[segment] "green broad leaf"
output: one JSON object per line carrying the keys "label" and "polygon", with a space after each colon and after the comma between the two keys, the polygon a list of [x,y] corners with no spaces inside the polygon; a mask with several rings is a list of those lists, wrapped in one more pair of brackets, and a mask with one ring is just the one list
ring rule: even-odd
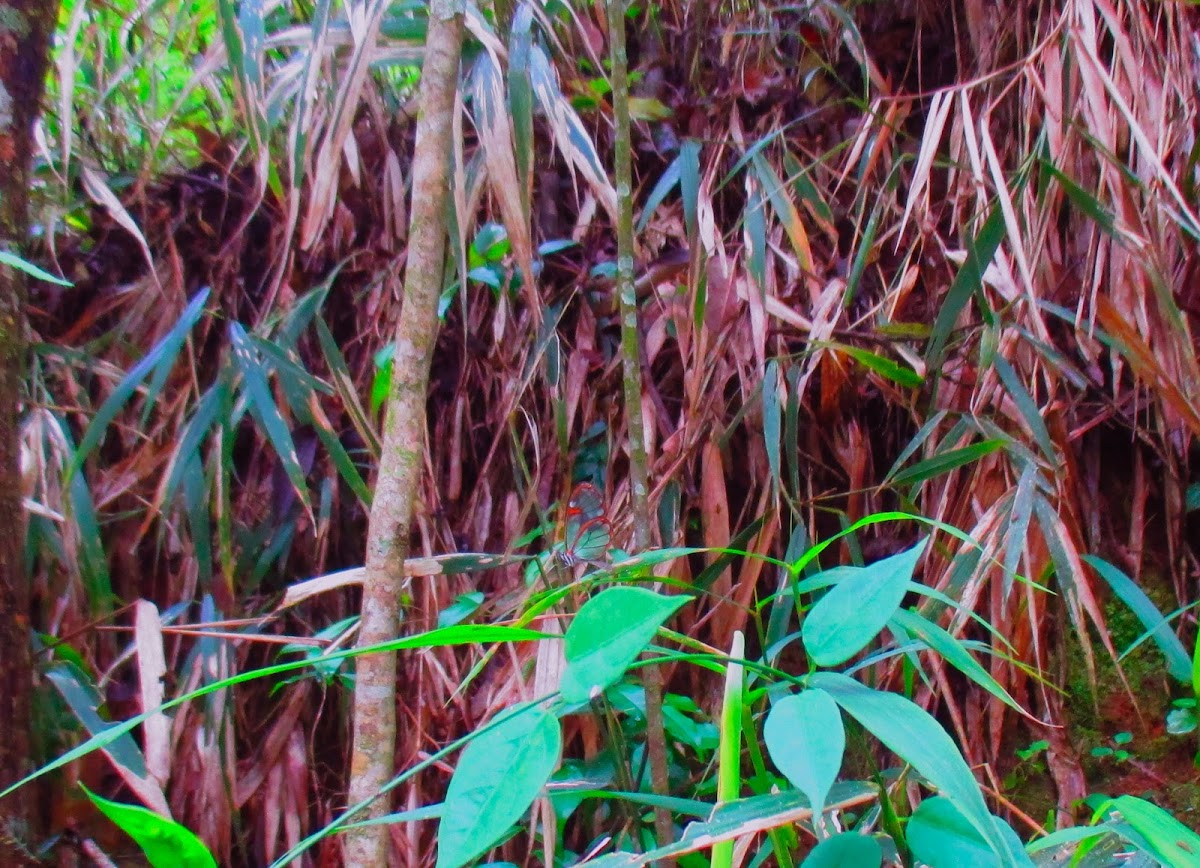
{"label": "green broad leaf", "polygon": [[544,708],[527,706],[506,715],[503,719],[481,731],[464,749],[448,788],[438,829],[437,868],[461,868],[488,851],[527,810],[541,791],[558,764],[561,750],[561,730],[557,718]]}
{"label": "green broad leaf", "polygon": [[1133,796],[1125,795],[1108,801],[1098,813],[1113,810],[1118,811],[1125,822],[1144,838],[1154,857],[1171,868],[1194,868],[1200,864],[1200,836],[1163,809],[1145,800]]}
{"label": "green broad leaf", "polygon": [[1117,596],[1125,603],[1146,629],[1150,637],[1159,648],[1166,659],[1168,673],[1179,682],[1186,685],[1192,681],[1192,659],[1164,616],[1136,582],[1115,566],[1093,554],[1082,557],[1109,585]]}
{"label": "green broad leaf", "polygon": [[1033,864],[1022,849],[1004,834],[987,808],[978,784],[953,740],[934,718],[914,703],[899,695],[873,690],[840,673],[818,672],[809,677],[809,685],[827,691],[841,707],[888,748],[909,764],[954,805],[1006,866],[1024,866]]}
{"label": "green broad leaf", "polygon": [[817,689],[808,689],[797,695],[788,696],[777,702],[771,710],[764,726],[764,741],[772,761],[789,782],[806,796],[811,806],[815,823],[822,813],[826,798],[842,765],[845,745],[845,732],[838,705],[829,694]]}
{"label": "green broad leaf", "polygon": [[560,688],[564,701],[571,705],[589,701],[594,691],[602,691],[616,682],[651,641],[659,628],[675,611],[691,600],[689,596],[665,596],[639,587],[610,587],[591,599],[581,608],[564,636],[564,650],[567,666],[563,673]]}
{"label": "green broad leaf", "polygon": [[877,868],[883,863],[883,854],[881,846],[874,838],[854,832],[845,832],[824,840],[808,854],[802,864],[802,868],[843,868],[850,865],[856,868]]}
{"label": "green broad leaf", "polygon": [[[916,859],[932,868],[958,868],[965,865],[981,868],[1004,868],[1005,864],[988,843],[948,798],[933,797],[923,800],[907,824],[907,841]],[[1010,843],[1019,848],[1020,842],[1006,824],[996,821],[1005,837],[1012,836]]]}
{"label": "green broad leaf", "polygon": [[844,577],[814,605],[804,621],[801,632],[805,647],[814,663],[823,667],[835,666],[845,662],[867,646],[881,631],[899,608],[926,543],[922,541],[910,549],[865,567],[842,567],[841,573]]}
{"label": "green broad leaf", "polygon": [[60,278],[48,272],[20,257],[0,249],[0,264],[7,265],[37,279],[61,286],[70,287],[74,285],[71,281]]}
{"label": "green broad leaf", "polygon": [[1006,446],[1008,441],[999,438],[995,438],[945,452],[919,462],[896,473],[890,480],[891,484],[900,485],[922,482],[971,463]]}
{"label": "green broad leaf", "polygon": [[961,672],[1001,701],[1021,714],[1026,713],[1015,700],[970,653],[962,643],[938,624],[914,612],[900,609],[895,612],[892,620],[907,633],[923,642]]}
{"label": "green broad leaf", "polygon": [[216,868],[217,862],[203,842],[187,828],[174,821],[142,807],[114,802],[96,795],[85,786],[80,784],[86,795],[99,810],[134,840],[143,851],[150,865],[158,868]]}

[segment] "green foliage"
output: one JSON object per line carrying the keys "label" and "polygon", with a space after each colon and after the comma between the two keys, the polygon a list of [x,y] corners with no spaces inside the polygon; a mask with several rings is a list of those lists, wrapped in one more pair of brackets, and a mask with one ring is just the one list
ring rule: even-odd
{"label": "green foliage", "polygon": [[104,799],[80,784],[87,796],[97,808],[134,840],[143,851],[152,868],[216,868],[217,862],[202,841],[192,832],[174,821],[139,806],[128,805]]}
{"label": "green foliage", "polygon": [[457,770],[448,787],[439,828],[437,868],[459,868],[486,852],[499,840],[530,806],[558,765],[561,748],[561,730],[557,719],[548,709],[537,707],[515,708],[477,734],[462,753]]}
{"label": "green foliage", "polygon": [[560,687],[563,699],[569,705],[584,703],[616,682],[651,640],[663,622],[689,600],[685,597],[668,598],[645,589],[632,587],[615,587],[606,590],[581,608],[564,636],[564,653],[567,664]]}
{"label": "green foliage", "polygon": [[859,652],[877,636],[896,612],[908,588],[912,573],[924,547],[922,543],[904,552],[866,567],[845,567],[838,570],[838,580],[831,591],[822,597],[807,614],[802,627],[802,636],[806,649],[816,665],[826,667],[842,664]]}
{"label": "green foliage", "polygon": [[[796,820],[816,840],[803,865],[881,864],[884,853],[905,849],[926,865],[1021,865],[1033,862],[1009,825],[988,811],[978,784],[951,738],[935,719],[904,696],[870,687],[831,667],[792,677],[760,660],[744,660],[737,642],[731,658],[659,650],[667,659],[690,660],[729,671],[722,709],[721,785],[717,811],[671,844],[638,854],[614,853],[596,863],[635,866],[717,845],[714,856],[748,828],[771,830],[769,846],[784,865],[801,843],[786,832]],[[463,749],[444,802],[410,818],[439,818],[439,868],[467,866],[512,834],[560,765],[563,739],[559,717],[605,709],[626,718],[601,725],[613,737],[606,760],[619,779],[636,765],[644,726],[640,690],[622,679],[654,637],[683,638],[662,630],[666,621],[692,599],[619,582],[598,592],[579,608],[562,640],[566,664],[559,693],[509,710],[428,760]],[[914,625],[895,592],[909,590],[923,543],[866,568],[840,568],[814,574],[794,588],[815,601],[799,611],[806,621],[819,617],[811,646],[838,668],[858,655],[877,656],[881,650],[961,646],[945,660],[971,674],[969,647],[947,634],[933,643],[921,641],[919,631],[894,626],[894,641],[883,638],[888,625]],[[440,629],[372,648],[322,654],[298,645],[302,658],[218,680],[165,703],[163,710],[248,680],[309,670],[325,678],[337,676],[346,659],[384,647],[398,650],[476,642],[551,641],[551,637],[518,628],[467,625]],[[1171,863],[1192,841],[1165,812],[1141,802],[1116,799],[1106,804],[1138,829],[1133,838],[1109,820],[1079,838],[1086,846],[1113,833]],[[844,768],[845,714],[907,766],[872,782],[837,781]],[[568,814],[581,798],[602,798],[614,804],[662,805],[691,816],[705,813],[705,803],[637,793],[637,778],[628,779],[622,792],[597,789],[599,768],[577,776],[586,789],[575,801],[554,800]],[[891,789],[909,774],[936,794],[922,800],[908,822],[856,827],[850,816],[863,816],[860,806],[878,801],[882,809],[899,793]],[[85,743],[34,774],[40,775],[98,747],[113,752],[148,713],[118,724],[94,723]],[[127,808],[118,821],[147,848],[185,832],[150,812]],[[646,565],[681,555],[681,551],[648,552],[604,569],[589,567],[583,582],[644,579]],[[686,697],[668,697],[672,736],[700,751],[706,741],[689,718],[699,711]],[[275,862],[282,866],[319,838],[344,826],[362,806],[355,807]],[[822,546],[813,547],[785,567],[799,572]],[[836,811],[847,825],[836,835],[824,820]],[[762,761],[763,749],[784,778],[773,778]],[[748,756],[757,773],[746,779],[738,769]],[[752,675],[748,683],[733,675],[744,665]],[[843,646],[831,638],[840,628],[848,635]],[[1132,737],[1126,733],[1113,738],[1118,748]],[[746,785],[762,795],[742,798]],[[741,720],[761,726],[761,733],[741,725]],[[85,679],[71,681],[86,693]],[[844,604],[852,593],[859,607]],[[793,789],[777,790],[784,779]]]}
{"label": "green foliage", "polygon": [[51,274],[22,258],[6,251],[0,249],[0,265],[5,265],[23,272],[34,278],[58,285],[68,287],[73,285],[70,281],[64,280]]}

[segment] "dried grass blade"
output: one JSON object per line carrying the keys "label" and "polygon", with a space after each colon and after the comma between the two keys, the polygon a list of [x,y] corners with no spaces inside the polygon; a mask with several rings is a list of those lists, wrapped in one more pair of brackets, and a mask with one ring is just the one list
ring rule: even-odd
{"label": "dried grass blade", "polygon": [[944,132],[944,128],[954,102],[952,91],[940,91],[934,94],[929,108],[921,143],[909,185],[909,193],[897,236],[897,246],[899,244],[912,212],[918,200],[924,200],[925,210],[928,210],[928,186],[931,167]]}
{"label": "dried grass blade", "polygon": [[171,760],[170,725],[164,713],[153,711],[162,705],[165,695],[163,680],[167,672],[162,637],[162,625],[157,607],[147,600],[141,599],[135,603],[135,630],[134,637],[137,654],[139,686],[139,703],[142,714],[150,714],[142,725],[147,769],[161,787],[170,777]]}
{"label": "dried grass blade", "polygon": [[158,279],[153,257],[145,237],[136,222],[124,207],[100,174],[90,167],[84,166],[81,173],[81,179],[88,196],[98,205],[104,208],[122,228],[132,235],[137,242],[145,259],[151,276],[159,290],[163,289]]}

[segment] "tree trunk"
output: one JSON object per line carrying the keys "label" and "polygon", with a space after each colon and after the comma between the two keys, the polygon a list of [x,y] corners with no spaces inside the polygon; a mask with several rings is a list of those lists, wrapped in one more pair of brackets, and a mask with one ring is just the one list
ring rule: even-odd
{"label": "tree trunk", "polygon": [[[620,304],[626,432],[628,436],[630,493],[633,516],[632,550],[640,553],[651,545],[651,516],[648,479],[648,460],[643,419],[640,334],[634,272],[634,254],[631,127],[629,107],[629,87],[625,29],[627,3],[623,0],[607,0],[615,128],[614,155],[614,175],[618,198],[618,225],[617,292]],[[656,663],[641,669],[645,697],[647,754],[649,759],[652,791],[659,796],[667,796],[669,789],[669,767],[662,707],[663,687],[662,671]],[[656,840],[661,848],[675,840],[671,811],[661,805],[654,808]],[[658,864],[673,867],[675,860],[667,859]]]}
{"label": "tree trunk", "polygon": [[[445,213],[449,179],[448,165],[463,29],[463,0],[432,0],[422,75],[413,168],[412,211],[403,303],[396,338],[391,389],[387,405],[381,460],[369,521],[359,647],[395,639],[400,629],[400,602],[409,543],[412,504],[422,476],[429,371],[437,332],[437,306],[442,286],[446,237]],[[397,655],[389,653],[358,657],[354,704],[354,737],[349,790],[351,806],[376,796],[394,775]],[[362,827],[347,833],[345,864],[364,867],[388,865],[386,825]],[[389,812],[390,798],[377,798],[368,811],[371,817]]]}
{"label": "tree trunk", "polygon": [[[30,588],[24,568],[24,523],[19,456],[19,422],[26,342],[24,314],[24,274],[0,264],[0,526],[7,531],[0,535],[0,788],[14,782],[30,771],[30,702],[33,679],[30,651]],[[0,0],[0,249],[18,254],[28,235],[28,194],[33,142],[32,129],[40,107],[48,61],[50,37],[57,19],[58,3],[41,0]],[[20,793],[0,802],[0,865],[36,864],[26,846],[32,841],[34,814],[28,793]]]}

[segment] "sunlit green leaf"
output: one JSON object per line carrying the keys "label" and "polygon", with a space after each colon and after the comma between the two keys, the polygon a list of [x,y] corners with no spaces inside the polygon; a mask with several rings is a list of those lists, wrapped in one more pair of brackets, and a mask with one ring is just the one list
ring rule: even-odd
{"label": "sunlit green leaf", "polygon": [[217,863],[209,850],[195,834],[180,824],[142,807],[114,802],[96,795],[85,786],[79,785],[96,807],[135,841],[142,850],[151,866],[159,868],[216,868]]}
{"label": "sunlit green leaf", "polygon": [[1026,854],[1004,834],[987,808],[978,784],[954,742],[938,722],[924,710],[900,695],[873,690],[844,675],[832,672],[818,672],[809,677],[809,685],[829,692],[838,704],[876,738],[915,769],[952,802],[1006,866],[1023,866],[1032,864]]}
{"label": "sunlit green leaf", "polygon": [[564,701],[571,705],[588,701],[594,692],[602,691],[618,680],[649,643],[661,625],[679,608],[692,598],[685,596],[667,597],[643,588],[621,586],[608,588],[584,604],[572,622],[564,637],[564,650],[567,666],[562,676],[560,687]]}
{"label": "sunlit green leaf", "polygon": [[983,868],[1004,868],[1005,864],[989,844],[954,805],[950,800],[941,797],[923,799],[907,825],[907,841],[915,857],[931,868],[956,868],[967,865]]}
{"label": "sunlit green leaf", "polygon": [[1098,813],[1114,809],[1146,841],[1155,857],[1172,868],[1195,868],[1200,862],[1200,836],[1163,809],[1146,800],[1129,795],[1123,795],[1106,803]]}

